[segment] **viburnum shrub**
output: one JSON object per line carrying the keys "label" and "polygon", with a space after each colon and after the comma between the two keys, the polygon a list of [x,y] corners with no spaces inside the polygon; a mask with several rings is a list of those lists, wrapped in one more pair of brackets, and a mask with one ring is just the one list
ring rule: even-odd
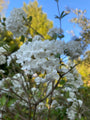
{"label": "viburnum shrub", "polygon": [[[82,116],[82,106],[83,102],[80,98],[80,94],[79,94],[78,90],[83,84],[83,80],[82,82],[81,76],[77,71],[75,67],[76,65],[73,60],[77,60],[83,52],[83,48],[80,41],[76,41],[74,40],[70,41],[66,44],[64,40],[60,39],[64,37],[61,28],[54,28],[52,29],[47,33],[51,36],[52,40],[43,40],[43,37],[39,34],[32,38],[30,35],[26,35],[27,29],[25,25],[27,21],[27,20],[27,16],[23,10],[19,8],[20,9],[14,9],[11,13],[11,14],[6,20],[6,30],[8,30],[12,32],[14,36],[14,37],[21,36],[22,40],[26,40],[22,46],[15,52],[10,55],[7,55],[8,51],[5,46],[0,47],[0,102],[0,118],[4,120],[52,120],[65,120],[69,119],[72,120],[76,120],[83,119]],[[63,12],[56,17],[61,21],[62,18],[68,13]],[[30,23],[31,21],[31,16],[28,20]],[[3,69],[4,64],[6,65],[5,68],[7,69]],[[56,0],[57,4],[58,6],[58,0],[57,2]]]}

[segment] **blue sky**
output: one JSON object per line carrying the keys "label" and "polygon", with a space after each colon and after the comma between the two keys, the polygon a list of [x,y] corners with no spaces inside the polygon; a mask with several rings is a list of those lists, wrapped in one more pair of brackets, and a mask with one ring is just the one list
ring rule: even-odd
{"label": "blue sky", "polygon": [[[86,15],[89,19],[90,17],[90,0],[59,0],[60,10],[60,11],[65,10],[65,7],[69,7],[74,9],[79,8],[77,9],[85,10],[86,8],[87,12]],[[55,20],[55,15],[58,15],[57,10],[56,2],[53,0],[38,0],[39,6],[42,6],[43,13],[44,11],[47,15],[48,19],[52,20],[54,24],[55,27],[59,27],[59,22],[56,18]],[[75,27],[76,26],[68,21],[73,17],[74,17],[74,14],[69,14],[69,15],[65,17],[62,21],[62,27],[64,31],[65,35],[65,38],[63,38],[67,41],[70,40],[71,36],[71,35],[68,34],[67,31],[74,30],[75,34],[79,36],[80,29],[77,26]],[[11,10],[14,8],[21,8],[23,6],[23,2],[27,3],[28,5],[29,1],[35,1],[33,0],[9,0],[10,4],[9,2],[8,8],[6,12],[6,16],[8,16],[9,15]]]}

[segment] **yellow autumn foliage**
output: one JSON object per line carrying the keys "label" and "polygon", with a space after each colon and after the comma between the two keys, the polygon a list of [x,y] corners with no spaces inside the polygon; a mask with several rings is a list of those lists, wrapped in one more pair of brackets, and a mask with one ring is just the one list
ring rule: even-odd
{"label": "yellow autumn foliage", "polygon": [[32,37],[36,34],[35,32],[32,28],[33,28],[44,37],[46,39],[50,38],[47,34],[47,33],[49,30],[49,29],[53,27],[53,22],[48,19],[47,18],[47,14],[43,13],[41,5],[39,8],[38,6],[38,2],[36,1],[32,2],[31,1],[28,5],[25,3],[24,2],[23,9],[27,15],[27,17],[32,16],[31,27],[32,27],[31,29],[30,27],[28,28],[30,33]]}

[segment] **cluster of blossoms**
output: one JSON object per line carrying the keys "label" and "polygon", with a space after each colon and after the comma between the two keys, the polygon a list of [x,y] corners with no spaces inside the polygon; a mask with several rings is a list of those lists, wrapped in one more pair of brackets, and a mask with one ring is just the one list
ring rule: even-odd
{"label": "cluster of blossoms", "polygon": [[56,35],[62,33],[62,30],[59,28],[53,28],[49,30],[48,35],[52,37],[52,38]]}
{"label": "cluster of blossoms", "polygon": [[6,62],[6,56],[3,54],[7,52],[3,47],[0,47],[0,65],[7,63]]}
{"label": "cluster of blossoms", "polygon": [[[65,77],[67,78],[66,87],[63,89],[64,91],[69,93],[69,96],[67,98],[68,103],[72,103],[72,104],[68,109],[67,107],[67,112],[66,112],[68,116],[69,119],[71,120],[75,120],[76,116],[80,117],[78,118],[81,119],[81,114],[80,116],[79,110],[81,107],[83,102],[81,102],[83,101],[77,98],[78,91],[78,87],[79,89],[82,84],[83,86],[83,82],[81,76],[75,68],[73,69],[72,70],[72,71],[66,74]],[[72,67],[74,65],[70,63],[68,64],[70,64],[69,67]],[[65,68],[64,70],[66,71]]]}
{"label": "cluster of blossoms", "polygon": [[27,29],[24,24],[25,24],[24,18],[28,17],[27,16],[25,12],[20,8],[16,9],[15,7],[11,12],[10,16],[6,19],[6,29],[10,31],[14,34],[15,37],[18,37],[22,35],[25,35],[25,33]]}
{"label": "cluster of blossoms", "polygon": [[[40,40],[38,41],[37,39],[36,41],[28,42],[29,43],[24,43],[21,47],[16,53],[12,54],[12,57],[16,56],[15,57],[17,58],[16,62],[21,64],[22,68],[23,71],[24,69],[27,73],[29,70],[29,73],[33,74],[37,72],[42,72],[42,73],[46,71],[48,74],[51,73],[56,73],[55,71],[53,72],[53,70],[58,70],[59,68],[59,59],[55,57],[57,56],[54,56],[58,54],[56,53],[63,54],[64,52],[65,47],[64,49],[64,47],[65,43],[61,41],[57,41],[53,40],[53,41],[46,40],[44,41]],[[9,62],[9,59],[8,60]]]}
{"label": "cluster of blossoms", "polygon": [[[80,41],[71,41],[67,43],[67,45],[66,49],[67,47],[66,51],[67,55],[73,56],[72,57],[72,59],[77,59],[77,57],[78,57],[82,54],[83,50],[83,46],[82,48]],[[68,48],[68,52],[67,50]]]}

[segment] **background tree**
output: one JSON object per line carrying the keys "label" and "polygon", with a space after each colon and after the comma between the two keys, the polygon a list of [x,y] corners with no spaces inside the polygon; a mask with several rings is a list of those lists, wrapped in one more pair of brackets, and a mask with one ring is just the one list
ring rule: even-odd
{"label": "background tree", "polygon": [[90,44],[90,19],[86,18],[85,14],[86,12],[86,10],[83,11],[79,9],[76,9],[71,11],[77,16],[73,18],[72,17],[71,22],[78,24],[81,29],[80,33],[81,37],[81,39],[85,44],[86,45]]}
{"label": "background tree", "polygon": [[79,91],[81,92],[84,104],[84,108],[86,109],[84,115],[85,113],[86,119],[87,120],[89,120],[90,118],[89,111],[90,113],[90,102],[89,104],[90,99],[90,95],[88,91],[90,91],[90,48],[89,50],[90,44],[90,19],[89,19],[85,16],[86,10],[83,11],[79,9],[76,9],[71,11],[77,16],[73,18],[72,17],[71,22],[77,24],[81,29],[80,34],[81,38],[76,38],[76,40],[80,40],[84,46],[85,48],[86,46],[86,50],[84,54],[84,59],[82,59],[81,58],[80,63],[77,67],[77,69],[81,75],[84,82],[84,88],[83,88]]}
{"label": "background tree", "polygon": [[71,22],[78,24],[81,29],[80,33],[81,37],[80,39],[75,39],[77,40],[81,40],[85,48],[86,46],[87,50],[85,52],[85,57],[86,55],[85,59],[82,59],[84,60],[80,62],[82,63],[78,66],[78,69],[81,74],[84,81],[88,81],[87,80],[89,81],[89,77],[90,69],[89,70],[90,66],[90,50],[88,48],[90,45],[90,19],[86,18],[85,14],[86,12],[86,10],[83,11],[79,9],[76,9],[71,11],[77,16],[73,18],[72,17]]}
{"label": "background tree", "polygon": [[47,33],[49,30],[49,29],[53,27],[53,22],[47,19],[47,14],[43,13],[41,5],[39,8],[38,6],[38,2],[35,0],[34,2],[30,2],[28,5],[25,3],[24,2],[23,9],[26,13],[28,17],[31,16],[32,16],[32,20],[30,25],[29,23],[30,26],[28,26],[28,31],[32,36],[33,37],[36,33],[37,35],[37,32],[44,36],[45,39],[51,38],[47,35]]}
{"label": "background tree", "polygon": [[0,0],[0,15],[2,13],[5,8],[7,8],[7,6],[9,2],[9,1],[4,0]]}

